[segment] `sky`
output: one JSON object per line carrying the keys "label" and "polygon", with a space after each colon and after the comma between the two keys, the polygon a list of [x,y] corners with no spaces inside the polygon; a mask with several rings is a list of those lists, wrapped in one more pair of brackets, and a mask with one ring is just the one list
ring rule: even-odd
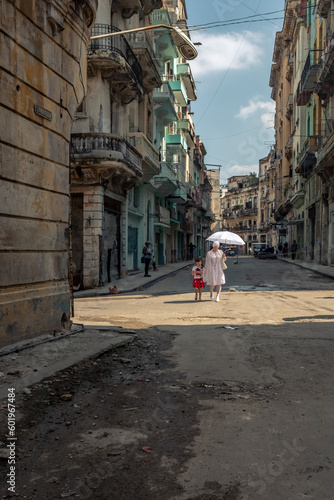
{"label": "sky", "polygon": [[[188,27],[192,42],[203,44],[197,47],[199,56],[190,63],[197,90],[197,100],[191,104],[196,134],[201,136],[207,152],[205,159],[208,169],[218,168],[208,164],[221,165],[221,182],[226,183],[228,177],[258,172],[259,159],[266,157],[274,140],[273,124],[275,108],[269,85],[275,35],[282,28],[285,0],[187,0]],[[234,20],[247,17],[246,22],[203,30],[195,29],[196,25]],[[261,22],[249,22],[259,18]],[[264,16],[250,17],[257,14]],[[264,18],[272,19],[267,22]]]}

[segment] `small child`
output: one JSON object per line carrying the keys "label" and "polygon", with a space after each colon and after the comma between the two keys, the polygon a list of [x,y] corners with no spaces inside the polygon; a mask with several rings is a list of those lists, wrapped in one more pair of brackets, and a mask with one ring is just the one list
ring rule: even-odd
{"label": "small child", "polygon": [[195,288],[195,300],[202,300],[201,296],[202,294],[202,290],[205,286],[205,284],[203,280],[203,264],[202,259],[203,258],[199,257],[195,259],[195,266],[193,266],[192,271],[192,275],[194,276],[193,283],[193,288]]}

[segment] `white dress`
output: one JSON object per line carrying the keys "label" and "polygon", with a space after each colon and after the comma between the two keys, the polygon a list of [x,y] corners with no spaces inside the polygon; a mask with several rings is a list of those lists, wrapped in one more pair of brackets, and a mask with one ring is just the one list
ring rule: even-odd
{"label": "white dress", "polygon": [[224,272],[222,268],[222,261],[223,253],[220,249],[216,252],[212,252],[214,251],[212,250],[207,253],[206,258],[204,272],[204,276],[203,278],[207,285],[216,285],[225,284],[225,277]]}

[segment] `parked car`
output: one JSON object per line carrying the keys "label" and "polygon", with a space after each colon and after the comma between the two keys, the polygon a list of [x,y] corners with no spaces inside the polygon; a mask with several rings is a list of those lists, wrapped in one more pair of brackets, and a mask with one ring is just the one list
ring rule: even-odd
{"label": "parked car", "polygon": [[277,259],[277,255],[274,253],[272,253],[264,251],[262,252],[260,252],[257,257],[259,258],[257,259],[273,259],[273,260]]}
{"label": "parked car", "polygon": [[224,253],[228,256],[234,256],[235,254],[235,249],[233,248],[226,248],[225,250],[224,248]]}
{"label": "parked car", "polygon": [[263,249],[261,249],[257,256],[260,259],[277,259],[277,255],[276,255],[274,247],[271,247],[267,246]]}
{"label": "parked car", "polygon": [[259,253],[266,248],[266,244],[258,244],[253,247],[253,253],[254,257],[258,256]]}

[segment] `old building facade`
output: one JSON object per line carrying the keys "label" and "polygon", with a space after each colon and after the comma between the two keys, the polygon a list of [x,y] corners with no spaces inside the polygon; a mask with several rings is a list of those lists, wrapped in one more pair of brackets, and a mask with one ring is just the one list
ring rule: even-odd
{"label": "old building facade", "polygon": [[6,345],[15,341],[69,328],[70,309],[69,258],[69,142],[74,115],[86,92],[86,54],[89,41],[89,29],[94,23],[98,0],[79,0],[74,3],[67,0],[26,1],[22,0],[2,0],[1,5],[1,112],[0,165],[1,187],[0,205],[1,223],[0,250],[0,345]]}
{"label": "old building facade", "polygon": [[228,178],[227,191],[221,201],[222,215],[222,228],[238,234],[245,242],[244,246],[239,248],[239,253],[248,255],[252,253],[252,249],[254,244],[258,243],[259,234],[258,233],[258,187],[259,179],[254,175],[249,175],[245,176],[235,176]]}
{"label": "old building facade", "polygon": [[292,1],[287,0],[283,28],[276,36],[270,83],[272,89],[272,97],[276,103],[275,130],[276,134],[274,167],[276,188],[275,207],[276,233],[290,245],[295,240],[298,246],[297,258],[334,266],[334,211],[333,170],[334,94],[333,71],[334,27],[333,0],[323,1],[308,0]]}
{"label": "old building facade", "polygon": [[145,241],[151,241],[157,265],[187,259],[189,244],[195,242],[198,252],[202,245],[204,231],[211,216],[208,183],[205,179],[204,146],[196,135],[190,104],[196,99],[196,89],[189,62],[183,58],[179,52],[171,31],[157,25],[176,26],[188,35],[186,6],[184,0],[162,1],[146,1],[140,8],[137,2],[127,2],[126,9],[122,1],[100,0],[96,23],[91,31],[92,37],[122,31],[130,32],[111,37],[92,39],[88,51],[88,94],[82,106],[78,109],[71,142],[71,176],[74,289],[98,287],[143,268],[140,257]]}

